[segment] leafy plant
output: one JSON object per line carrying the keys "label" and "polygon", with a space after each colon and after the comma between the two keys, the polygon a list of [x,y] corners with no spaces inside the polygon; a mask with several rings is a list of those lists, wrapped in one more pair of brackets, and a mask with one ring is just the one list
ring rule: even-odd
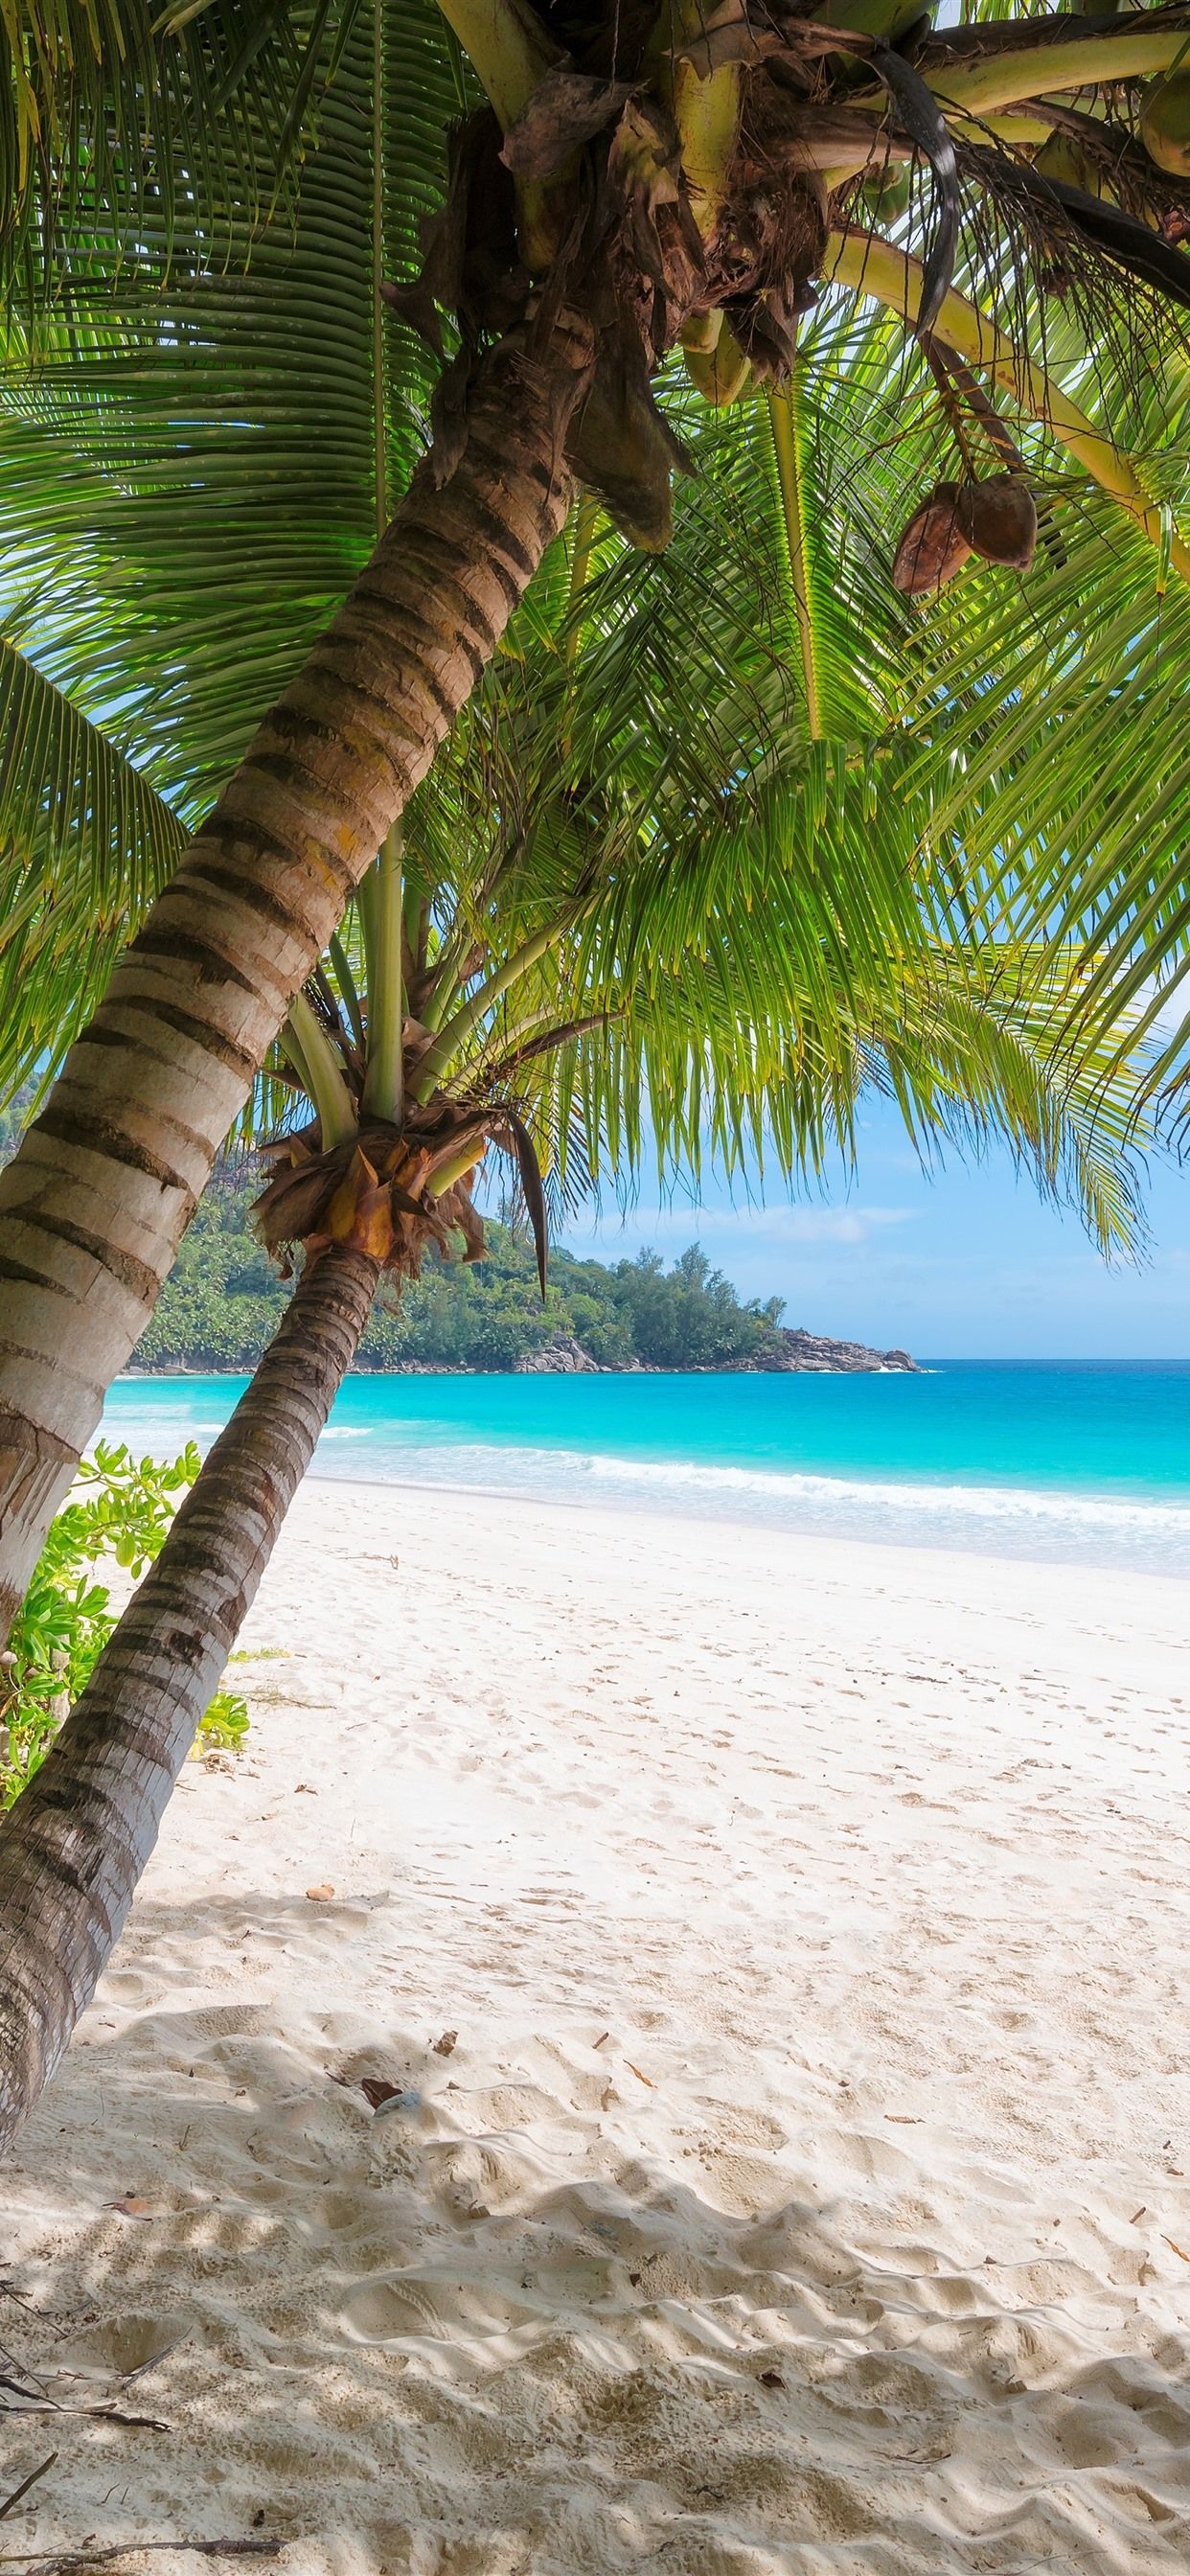
{"label": "leafy plant", "polygon": [[[90,1570],[107,1558],[138,1580],[162,1550],[180,1494],[196,1480],[202,1460],[193,1441],[174,1461],[135,1460],[126,1445],[99,1442],[93,1457],[82,1463],[72,1497],[55,1518],[0,1663],[0,1807],[9,1808],[39,1768],[117,1623],[108,1588]],[[206,1712],[198,1733],[204,1746],[237,1748],[250,1722],[244,1699],[221,1689]]]}
{"label": "leafy plant", "polygon": [[196,1755],[210,1751],[239,1751],[250,1724],[247,1703],[243,1696],[222,1688],[215,1696],[200,1722],[193,1749]]}

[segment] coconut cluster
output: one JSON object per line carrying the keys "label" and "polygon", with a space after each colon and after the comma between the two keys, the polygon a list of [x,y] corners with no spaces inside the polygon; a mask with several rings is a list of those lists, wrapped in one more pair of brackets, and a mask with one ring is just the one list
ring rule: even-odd
{"label": "coconut cluster", "polygon": [[973,553],[990,562],[1023,571],[1032,563],[1037,537],[1037,509],[1027,483],[1016,473],[1003,473],[983,479],[938,483],[915,511],[899,541],[892,570],[893,585],[906,596],[921,596],[949,582]]}

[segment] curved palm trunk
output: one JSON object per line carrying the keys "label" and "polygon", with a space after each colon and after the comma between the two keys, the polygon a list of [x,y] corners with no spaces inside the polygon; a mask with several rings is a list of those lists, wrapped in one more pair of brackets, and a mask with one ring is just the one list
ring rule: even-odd
{"label": "curved palm trunk", "polygon": [[558,325],[543,346],[515,334],[490,357],[473,394],[463,456],[441,489],[424,465],[342,610],[269,717],[118,968],[106,995],[0,1186],[0,1642],[25,1589],[49,1521],[95,1428],[106,1390],[143,1333],[213,1160],[296,993],[339,922],[346,902],[465,701],[566,513],[573,487],[562,444],[587,376],[590,346],[581,328]]}
{"label": "curved palm trunk", "polygon": [[137,1591],[45,1763],[0,1828],[0,2152],[7,2145],[57,2065],[117,1939],[174,1786],[369,1315],[379,1265],[354,1250],[333,1247],[306,1270],[272,1345],[179,1511],[160,1556]]}

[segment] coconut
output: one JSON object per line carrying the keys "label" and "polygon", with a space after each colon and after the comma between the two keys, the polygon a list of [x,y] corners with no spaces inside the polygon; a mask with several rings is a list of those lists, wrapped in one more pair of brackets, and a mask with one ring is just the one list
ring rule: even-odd
{"label": "coconut", "polygon": [[1190,71],[1179,71],[1151,86],[1144,98],[1140,123],[1141,137],[1147,152],[1157,167],[1177,178],[1190,178]]}
{"label": "coconut", "polygon": [[1018,474],[1005,473],[983,480],[966,483],[958,489],[955,513],[957,525],[972,549],[988,561],[1023,571],[1032,564],[1037,536],[1037,514],[1032,495]]}
{"label": "coconut", "polygon": [[887,162],[881,167],[869,170],[862,183],[860,193],[865,206],[878,220],[889,224],[905,213],[909,205],[911,192],[911,175],[908,166]]}
{"label": "coconut", "polygon": [[1075,140],[1059,131],[1054,131],[1034,156],[1033,167],[1038,174],[1054,181],[1076,188],[1105,202],[1114,204],[1118,201],[1101,164]]}
{"label": "coconut", "polygon": [[752,372],[749,357],[740,347],[720,310],[711,314],[692,317],[681,336],[686,368],[692,382],[703,398],[714,407],[723,408],[736,401],[746,388]]}
{"label": "coconut", "polygon": [[897,546],[892,571],[893,586],[904,595],[918,596],[940,587],[954,577],[973,550],[958,522],[958,487],[952,482],[942,482],[927,496],[910,519]]}

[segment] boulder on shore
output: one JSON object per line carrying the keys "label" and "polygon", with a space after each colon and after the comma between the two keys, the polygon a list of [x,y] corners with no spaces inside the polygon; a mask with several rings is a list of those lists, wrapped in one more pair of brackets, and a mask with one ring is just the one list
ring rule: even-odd
{"label": "boulder on shore", "polygon": [[561,1332],[539,1348],[521,1353],[514,1361],[512,1373],[521,1374],[557,1373],[566,1374],[600,1373],[599,1365],[573,1336]]}
{"label": "boulder on shore", "polygon": [[815,1335],[804,1328],[779,1328],[780,1351],[770,1360],[760,1363],[776,1370],[825,1373],[896,1372],[918,1373],[918,1365],[908,1353],[899,1349],[879,1351],[863,1345]]}
{"label": "boulder on shore", "polygon": [[[728,1361],[693,1373],[882,1373],[894,1372],[918,1373],[918,1364],[904,1350],[879,1351],[860,1344],[813,1335],[804,1328],[778,1328],[762,1342],[753,1357]],[[542,1346],[518,1356],[512,1364],[512,1374],[656,1373],[636,1360],[628,1364],[628,1372],[620,1368],[606,1369],[572,1336],[560,1331]]]}

